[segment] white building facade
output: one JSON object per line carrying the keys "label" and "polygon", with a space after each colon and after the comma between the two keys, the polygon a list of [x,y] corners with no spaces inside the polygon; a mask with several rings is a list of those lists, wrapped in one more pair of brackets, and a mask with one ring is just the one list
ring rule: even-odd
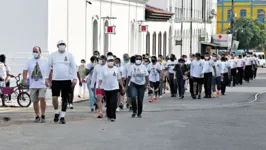
{"label": "white building facade", "polygon": [[[58,40],[65,40],[67,43],[67,50],[73,53],[77,63],[82,59],[89,60],[95,50],[99,50],[101,54],[105,54],[110,51],[121,58],[125,52],[131,55],[149,53],[152,55],[166,55],[173,53],[177,55],[193,53],[200,51],[199,36],[208,35],[205,40],[210,42],[210,37],[216,30],[212,28],[211,24],[204,20],[202,15],[205,14],[205,20],[210,13],[211,9],[217,7],[212,4],[212,0],[173,0],[151,0],[147,3],[148,0],[93,0],[89,1],[83,0],[15,0],[11,1],[0,1],[0,16],[1,20],[0,29],[1,32],[0,37],[0,53],[6,55],[8,64],[14,74],[21,73],[27,59],[31,57],[33,46],[40,46],[42,49],[42,53],[46,56],[57,49],[56,45]],[[155,12],[162,11],[167,14],[166,10],[175,13],[170,21],[163,21],[145,20],[147,11],[146,4],[163,9],[162,10],[154,9]],[[106,30],[106,26],[115,26],[115,34],[105,34]],[[142,32],[139,31],[139,25],[148,25],[148,32]],[[204,1],[206,1],[206,11],[204,11],[202,6]],[[176,44],[177,41],[182,39],[182,46]],[[193,7],[192,15],[189,9]],[[192,22],[192,31],[191,28],[191,20]]]}

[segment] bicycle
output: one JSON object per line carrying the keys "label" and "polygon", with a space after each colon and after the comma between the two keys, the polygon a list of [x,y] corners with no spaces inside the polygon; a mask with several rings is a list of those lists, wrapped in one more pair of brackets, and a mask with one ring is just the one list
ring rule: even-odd
{"label": "bicycle", "polygon": [[[15,78],[16,82],[16,86],[14,87],[0,87],[0,93],[2,101],[2,103],[3,107],[7,107],[7,104],[6,106],[5,102],[7,99],[8,95],[12,95],[13,94],[15,95],[17,99],[17,103],[18,103],[20,107],[29,107],[31,104],[31,100],[30,95],[25,91],[28,91],[28,87],[23,86],[21,82],[20,84],[20,78],[21,74],[17,74],[19,75],[12,78]],[[26,102],[24,106],[23,102]],[[27,99],[28,97],[28,101],[27,103]]]}

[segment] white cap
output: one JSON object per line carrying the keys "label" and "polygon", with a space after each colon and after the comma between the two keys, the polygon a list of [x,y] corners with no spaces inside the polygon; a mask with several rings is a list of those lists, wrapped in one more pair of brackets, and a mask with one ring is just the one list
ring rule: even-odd
{"label": "white cap", "polygon": [[59,40],[61,41],[58,41],[57,45],[64,44],[66,45],[66,42],[63,40]]}
{"label": "white cap", "polygon": [[107,60],[114,60],[114,57],[113,56],[109,56],[108,55]]}

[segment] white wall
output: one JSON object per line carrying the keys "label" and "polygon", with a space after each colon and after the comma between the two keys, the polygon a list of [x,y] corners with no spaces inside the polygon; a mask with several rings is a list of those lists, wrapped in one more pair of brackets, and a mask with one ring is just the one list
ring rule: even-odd
{"label": "white wall", "polygon": [[37,45],[41,47],[45,53],[47,50],[47,33],[48,29],[47,22],[48,18],[47,13],[48,5],[47,0],[18,0],[6,1],[2,0],[0,3],[0,16],[1,20],[0,29],[0,42],[1,40],[0,49],[0,53],[7,55],[7,62],[9,66],[14,74],[21,73],[25,62],[28,58],[32,56],[32,48]]}

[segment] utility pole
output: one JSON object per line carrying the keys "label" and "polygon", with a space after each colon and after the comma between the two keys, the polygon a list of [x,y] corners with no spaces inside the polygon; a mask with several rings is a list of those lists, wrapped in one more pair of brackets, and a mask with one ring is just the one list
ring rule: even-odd
{"label": "utility pole", "polygon": [[191,19],[190,22],[190,55],[192,52],[192,41],[193,37],[192,39],[193,34],[192,36],[193,30],[193,0],[191,0],[191,5],[190,16],[191,14],[190,19]]}
{"label": "utility pole", "polygon": [[183,40],[183,25],[184,13],[183,8],[184,8],[183,4],[184,6],[183,2],[184,4],[184,0],[182,0],[181,3],[181,19],[180,17],[181,23],[181,40],[182,44],[181,45],[180,56],[182,56]]}
{"label": "utility pole", "polygon": [[235,0],[232,0],[231,13],[231,25],[230,23],[231,27],[232,40],[235,40],[235,29],[234,29],[235,15],[234,6]]}

